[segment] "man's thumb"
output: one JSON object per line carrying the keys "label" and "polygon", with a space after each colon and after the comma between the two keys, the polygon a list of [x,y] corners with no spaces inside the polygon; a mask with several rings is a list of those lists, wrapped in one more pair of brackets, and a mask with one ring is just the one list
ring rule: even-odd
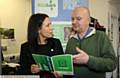
{"label": "man's thumb", "polygon": [[76,47],[76,50],[79,54],[81,52],[80,48]]}
{"label": "man's thumb", "polygon": [[79,53],[82,53],[83,52],[80,48],[76,47],[76,51]]}

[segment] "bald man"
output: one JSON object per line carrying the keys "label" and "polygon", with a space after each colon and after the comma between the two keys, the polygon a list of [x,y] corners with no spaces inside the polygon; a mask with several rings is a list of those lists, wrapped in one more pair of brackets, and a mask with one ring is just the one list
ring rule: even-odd
{"label": "bald man", "polygon": [[105,78],[105,73],[113,71],[116,67],[116,58],[113,47],[109,39],[103,31],[96,30],[94,27],[90,27],[89,25],[90,21],[90,13],[88,8],[86,7],[77,7],[73,10],[72,15],[72,28],[75,33],[68,41],[66,48],[66,54],[73,54],[74,70],[74,77],[77,78]]}

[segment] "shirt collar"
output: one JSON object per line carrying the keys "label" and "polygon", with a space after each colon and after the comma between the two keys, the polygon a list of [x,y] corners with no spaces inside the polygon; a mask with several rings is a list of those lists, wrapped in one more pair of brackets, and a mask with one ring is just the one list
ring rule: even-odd
{"label": "shirt collar", "polygon": [[[89,27],[84,37],[82,38],[86,38],[91,36],[96,33],[96,29],[93,27]],[[77,34],[76,34],[71,37],[73,37],[77,39],[79,39]]]}

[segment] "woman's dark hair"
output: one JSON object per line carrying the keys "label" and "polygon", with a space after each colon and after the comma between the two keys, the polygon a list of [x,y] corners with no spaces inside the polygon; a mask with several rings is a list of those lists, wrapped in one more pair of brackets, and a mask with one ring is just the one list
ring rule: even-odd
{"label": "woman's dark hair", "polygon": [[33,14],[30,18],[28,24],[27,38],[28,42],[33,42],[37,40],[38,38],[39,33],[38,35],[38,29],[40,29],[42,25],[44,20],[45,20],[46,17],[50,17],[49,16],[45,14],[37,13],[38,14]]}

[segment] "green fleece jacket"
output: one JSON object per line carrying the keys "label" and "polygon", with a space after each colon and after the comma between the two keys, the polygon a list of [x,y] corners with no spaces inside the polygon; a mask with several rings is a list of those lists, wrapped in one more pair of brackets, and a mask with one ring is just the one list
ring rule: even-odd
{"label": "green fleece jacket", "polygon": [[78,64],[74,64],[74,72],[75,78],[105,78],[105,74],[106,72],[110,72],[114,70],[116,67],[116,58],[113,47],[109,39],[104,32],[96,30],[93,28],[89,28],[89,32],[87,33],[83,39],[79,39],[76,33],[73,37],[72,37],[69,39],[67,44],[65,53],[68,54],[73,54],[73,55],[77,53],[75,49],[75,47],[78,47],[84,51],[89,55],[89,59],[87,64],[86,65]]}

